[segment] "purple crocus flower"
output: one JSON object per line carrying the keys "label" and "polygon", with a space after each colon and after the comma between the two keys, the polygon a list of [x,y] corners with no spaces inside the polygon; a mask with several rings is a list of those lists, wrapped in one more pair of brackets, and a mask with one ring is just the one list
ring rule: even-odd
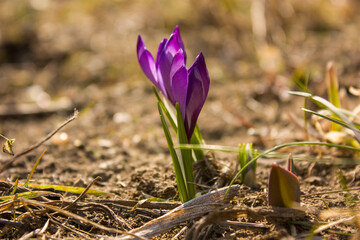
{"label": "purple crocus flower", "polygon": [[182,115],[188,139],[190,141],[193,132],[200,112],[204,104],[209,90],[210,80],[203,54],[201,53],[197,56],[192,66],[186,70],[186,54],[179,30],[177,25],[173,32],[167,40],[166,38],[160,43],[155,62],[152,55],[147,49],[140,35],[138,36],[137,49],[137,54],[139,63],[144,73],[150,80],[164,95],[174,106],[179,103],[180,110]]}

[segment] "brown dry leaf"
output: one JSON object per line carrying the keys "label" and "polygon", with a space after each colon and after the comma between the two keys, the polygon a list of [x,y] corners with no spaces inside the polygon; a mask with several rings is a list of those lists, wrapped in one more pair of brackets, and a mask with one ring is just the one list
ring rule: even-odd
{"label": "brown dry leaf", "polygon": [[13,148],[13,144],[15,140],[16,139],[7,139],[5,143],[3,144],[3,148],[2,148],[4,153],[6,153],[12,156],[14,156]]}

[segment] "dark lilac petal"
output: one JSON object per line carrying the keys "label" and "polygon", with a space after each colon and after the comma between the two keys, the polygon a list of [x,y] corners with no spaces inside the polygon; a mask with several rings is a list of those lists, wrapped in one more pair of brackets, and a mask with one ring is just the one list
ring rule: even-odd
{"label": "dark lilac petal", "polygon": [[188,72],[189,83],[188,84],[188,90],[186,104],[186,114],[184,124],[185,124],[185,128],[187,132],[188,139],[191,139],[192,134],[196,125],[197,120],[200,112],[203,106],[209,91],[210,80],[205,61],[204,57],[202,53],[200,53],[195,60],[194,64],[190,68]]}
{"label": "dark lilac petal", "polygon": [[181,37],[180,33],[179,28],[180,27],[176,26],[173,32],[174,35],[176,35],[176,38],[180,48],[183,50],[184,54],[184,59],[186,65],[186,60],[187,58],[185,50],[184,44]]}
{"label": "dark lilac petal", "polygon": [[168,100],[169,98],[167,94],[167,91],[166,91],[162,75],[160,71],[159,67],[156,68],[156,72],[158,83],[158,87],[159,89]]}
{"label": "dark lilac petal", "polygon": [[179,105],[183,119],[185,118],[186,110],[187,91],[188,87],[188,73],[185,65],[184,58],[184,54],[181,48],[176,55],[174,57],[171,68],[170,73],[170,86],[174,102],[173,104],[179,103]]}
{"label": "dark lilac petal", "polygon": [[151,54],[146,48],[140,35],[138,36],[137,49],[137,54],[139,63],[142,69],[145,74],[151,81],[156,87],[160,87],[158,85],[156,70],[155,62],[152,55]]}
{"label": "dark lilac petal", "polygon": [[170,84],[170,70],[173,59],[175,55],[179,50],[180,48],[177,42],[175,35],[172,34],[169,39],[166,43],[163,50],[160,54],[159,56],[159,60],[157,60],[157,66],[158,70],[161,75],[161,77],[165,90],[166,94],[168,98],[173,104],[175,103],[174,99],[172,95]]}
{"label": "dark lilac petal", "polygon": [[158,63],[160,54],[162,53],[166,44],[168,40],[165,38],[160,42],[158,49],[156,59],[156,67],[158,67]]}
{"label": "dark lilac petal", "polygon": [[164,51],[168,59],[172,59],[175,55],[181,48],[178,41],[178,35],[173,33],[174,34],[171,34],[169,39],[166,43],[164,47]]}

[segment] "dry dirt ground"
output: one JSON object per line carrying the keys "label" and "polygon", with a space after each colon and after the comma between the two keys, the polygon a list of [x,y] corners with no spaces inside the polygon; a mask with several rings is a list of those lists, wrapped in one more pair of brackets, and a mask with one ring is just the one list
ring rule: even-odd
{"label": "dry dirt ground", "polygon": [[[0,236],[4,239],[41,239],[95,239],[121,236],[120,232],[140,227],[177,206],[178,197],[172,165],[158,114],[152,87],[138,65],[135,50],[137,35],[141,34],[148,48],[154,53],[159,42],[171,33],[175,25],[179,25],[190,63],[201,50],[205,56],[211,80],[209,95],[198,122],[207,144],[236,147],[242,143],[253,143],[255,148],[261,151],[283,143],[309,140],[324,140],[324,136],[314,129],[306,136],[303,125],[303,99],[289,95],[288,90],[299,90],[292,79],[309,77],[309,88],[312,93],[326,98],[325,67],[328,61],[334,61],[340,83],[340,94],[343,108],[352,110],[359,105],[359,98],[350,87],[360,89],[360,31],[359,2],[350,0],[256,1],[189,1],[164,1],[156,0],[124,1],[90,1],[10,0],[0,2],[0,132],[7,137],[16,139],[13,151],[17,154],[39,142],[72,115],[74,107],[79,110],[79,116],[38,148],[17,159],[0,173],[2,196],[9,196],[13,190],[16,179],[24,184],[39,155],[46,151],[31,179],[32,184],[86,187],[100,176],[91,188],[109,193],[101,196],[87,195],[73,202],[79,195],[48,188],[30,202],[15,195],[9,200],[2,199],[0,211]],[[223,205],[213,210],[204,205],[203,214],[193,219],[184,221],[154,238],[159,239],[303,239],[358,239],[359,213],[359,190],[344,192],[345,184],[350,190],[360,186],[359,155],[351,151],[314,147],[293,147],[283,149],[271,158],[259,159],[256,186],[252,188],[241,185],[229,205]],[[267,182],[270,166],[275,161],[284,163],[290,151],[294,156],[296,172],[301,182],[301,207],[305,213],[290,213],[284,210],[267,212]],[[214,151],[194,166],[198,192],[204,194],[213,189],[227,186],[236,172],[237,154]],[[175,201],[160,206],[156,203],[134,207],[137,202],[152,197]],[[333,226],[312,234],[313,230],[327,222],[334,222]],[[3,167],[12,157],[1,152],[0,161]],[[29,190],[18,185],[17,194]],[[326,210],[339,211],[335,215]],[[309,103],[309,108],[319,109]]]}

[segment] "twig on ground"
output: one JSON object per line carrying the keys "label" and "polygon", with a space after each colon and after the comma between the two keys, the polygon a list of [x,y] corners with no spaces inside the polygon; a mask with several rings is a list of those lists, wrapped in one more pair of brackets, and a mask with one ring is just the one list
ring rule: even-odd
{"label": "twig on ground", "polygon": [[119,216],[116,215],[112,209],[105,205],[97,203],[86,203],[84,204],[71,206],[75,209],[73,210],[81,211],[85,211],[85,210],[89,211],[93,211],[97,209],[101,209],[102,211],[106,213],[114,219],[119,225],[128,230],[132,229],[131,228],[126,222],[124,219]]}
{"label": "twig on ground", "polygon": [[75,108],[73,116],[71,117],[63,123],[60,126],[50,133],[42,140],[36,144],[32,146],[20,153],[15,155],[15,156],[10,159],[8,159],[6,163],[0,168],[0,173],[1,173],[10,167],[15,161],[17,159],[27,154],[41,146],[43,144],[50,139],[59,131],[68,124],[77,118],[79,113],[78,112]]}
{"label": "twig on ground", "polygon": [[227,220],[225,221],[220,222],[217,224],[228,226],[235,228],[240,228],[245,229],[243,228],[250,229],[259,229],[257,228],[263,229],[267,229],[270,227],[266,225],[261,223],[255,223],[243,222]]}
{"label": "twig on ground", "polygon": [[72,203],[63,208],[65,210],[69,208],[75,204],[85,196],[85,195],[94,183],[100,179],[102,178],[99,176],[97,176],[84,190]]}
{"label": "twig on ground", "polygon": [[340,219],[336,221],[328,223],[325,225],[319,227],[312,232],[315,234],[317,234],[332,227],[342,223],[345,223],[353,221],[355,218],[355,216],[351,216],[351,217]]}
{"label": "twig on ground", "polygon": [[[183,204],[164,215],[145,224],[144,225],[129,232],[145,238],[150,238],[160,234],[182,223],[202,216],[206,214],[222,207],[226,206],[227,202],[233,198],[238,192],[241,186],[237,185],[233,185],[231,188],[226,187],[209,193],[196,198],[184,203]],[[114,239],[133,239],[130,237],[124,235]],[[224,200],[225,193],[230,188],[227,198]]]}

